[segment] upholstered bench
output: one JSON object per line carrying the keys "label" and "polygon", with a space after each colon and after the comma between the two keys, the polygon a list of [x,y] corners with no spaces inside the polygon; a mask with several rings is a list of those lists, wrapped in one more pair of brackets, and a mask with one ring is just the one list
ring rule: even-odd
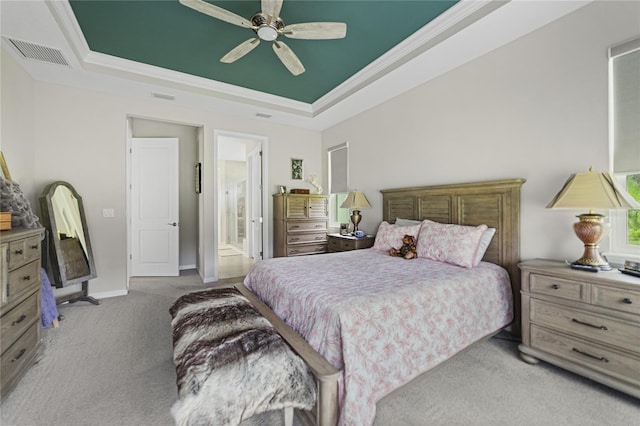
{"label": "upholstered bench", "polygon": [[285,409],[285,423],[291,424],[294,408],[309,410],[314,406],[316,395],[314,379],[303,360],[294,353],[267,319],[263,317],[239,291],[233,288],[224,288],[191,293],[178,298],[171,307],[174,355],[177,376],[178,398],[171,411],[177,425],[235,425],[252,416],[267,411]]}

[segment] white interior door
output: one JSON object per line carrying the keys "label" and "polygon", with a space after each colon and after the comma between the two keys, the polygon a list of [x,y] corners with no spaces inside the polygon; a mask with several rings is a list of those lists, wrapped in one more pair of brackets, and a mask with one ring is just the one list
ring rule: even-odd
{"label": "white interior door", "polygon": [[248,198],[249,202],[248,229],[251,236],[249,239],[250,244],[249,251],[250,257],[257,261],[263,259],[263,232],[262,191],[262,159],[261,148],[259,145],[256,149],[249,153],[248,158],[249,167],[248,186]]}
{"label": "white interior door", "polygon": [[179,276],[179,268],[179,140],[175,138],[133,138],[131,149],[131,243],[131,276]]}

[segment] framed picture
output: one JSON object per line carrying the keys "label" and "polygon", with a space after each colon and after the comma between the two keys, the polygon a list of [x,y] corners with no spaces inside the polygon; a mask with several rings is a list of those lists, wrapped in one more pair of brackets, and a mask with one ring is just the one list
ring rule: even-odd
{"label": "framed picture", "polygon": [[196,163],[195,168],[195,193],[200,195],[201,191],[201,163]]}
{"label": "framed picture", "polygon": [[291,161],[291,179],[294,180],[302,180],[303,178],[303,160],[301,159],[296,159],[292,158]]}

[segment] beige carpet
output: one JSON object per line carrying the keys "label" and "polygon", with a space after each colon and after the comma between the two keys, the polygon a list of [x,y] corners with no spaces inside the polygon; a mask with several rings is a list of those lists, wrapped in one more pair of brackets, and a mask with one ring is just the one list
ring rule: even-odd
{"label": "beige carpet", "polygon": [[[44,353],[40,360],[1,404],[0,424],[22,426],[50,425],[54,426],[173,425],[169,410],[176,398],[175,373],[171,357],[172,353],[169,306],[180,294],[204,288],[197,276],[188,275],[178,278],[136,279],[129,295],[102,300],[102,305],[94,306],[83,302],[59,307],[65,317],[59,329],[44,329]],[[515,343],[494,338],[478,345],[439,368],[391,394],[378,403],[377,425],[637,425],[640,418],[640,401],[544,363],[532,367],[519,359]],[[250,419],[246,425],[281,424],[280,412]],[[226,284],[237,280],[224,280]]]}

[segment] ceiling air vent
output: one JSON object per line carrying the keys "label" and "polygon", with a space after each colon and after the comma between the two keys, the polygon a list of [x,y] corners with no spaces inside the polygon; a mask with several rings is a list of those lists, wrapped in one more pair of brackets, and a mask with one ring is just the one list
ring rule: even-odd
{"label": "ceiling air vent", "polygon": [[32,59],[69,67],[70,66],[60,50],[47,47],[19,40],[8,39],[24,57],[28,59]]}
{"label": "ceiling air vent", "polygon": [[175,96],[174,95],[157,92],[152,92],[152,97],[159,98],[157,99],[162,99],[171,101],[175,100]]}

